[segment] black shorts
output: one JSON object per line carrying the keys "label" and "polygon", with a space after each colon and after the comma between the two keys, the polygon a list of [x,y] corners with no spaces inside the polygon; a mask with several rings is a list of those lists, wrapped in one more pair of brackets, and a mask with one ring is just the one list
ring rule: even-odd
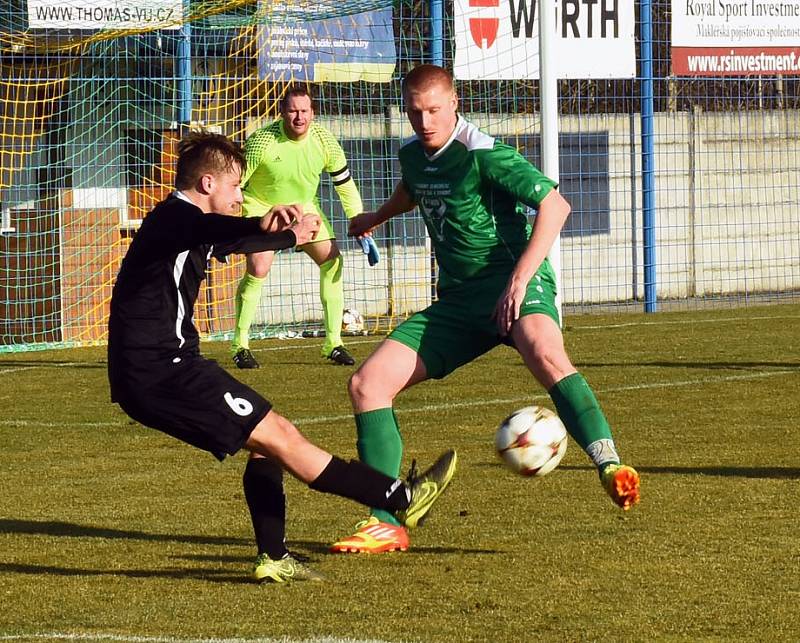
{"label": "black shorts", "polygon": [[128,416],[144,425],[159,430],[184,442],[211,453],[221,460],[241,449],[256,426],[271,410],[271,403],[247,386],[237,380],[215,362],[198,356],[184,360],[154,386],[138,389],[127,387],[116,396],[116,400]]}

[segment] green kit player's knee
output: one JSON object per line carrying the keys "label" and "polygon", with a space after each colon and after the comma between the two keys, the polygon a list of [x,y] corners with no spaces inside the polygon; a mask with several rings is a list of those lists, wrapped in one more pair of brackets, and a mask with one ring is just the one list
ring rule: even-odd
{"label": "green kit player's knee", "polygon": [[249,348],[249,329],[254,319],[261,295],[261,289],[265,278],[254,277],[247,272],[240,282],[235,296],[235,312],[236,316],[231,351],[233,355],[241,348]]}
{"label": "green kit player's knee", "polygon": [[342,345],[341,332],[344,297],[342,276],[343,272],[343,261],[341,255],[318,266],[320,270],[320,298],[323,309],[326,339],[322,349],[323,356],[329,355],[333,348]]}

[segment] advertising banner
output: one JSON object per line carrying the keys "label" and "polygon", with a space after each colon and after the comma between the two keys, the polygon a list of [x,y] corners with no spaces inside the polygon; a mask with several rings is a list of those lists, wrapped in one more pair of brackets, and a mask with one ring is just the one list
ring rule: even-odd
{"label": "advertising banner", "polygon": [[674,75],[689,76],[800,75],[800,0],[672,0],[672,67]]}
{"label": "advertising banner", "polygon": [[280,6],[274,6],[268,24],[262,27],[258,59],[260,77],[274,81],[351,82],[363,80],[371,82],[389,82],[394,72],[396,59],[395,40],[392,25],[392,8],[379,9],[341,17],[313,20],[314,9],[310,8],[301,15],[281,11]]}
{"label": "advertising banner", "polygon": [[[456,78],[468,80],[491,79],[539,79],[538,0],[454,0],[455,63],[454,74]],[[634,0],[557,0],[557,25],[556,63],[558,78],[634,78],[636,71],[634,29]]]}
{"label": "advertising banner", "polygon": [[182,0],[93,0],[89,1],[63,0],[27,0],[29,29],[85,29],[90,30],[113,29],[117,30],[164,29],[178,29],[182,24]]}

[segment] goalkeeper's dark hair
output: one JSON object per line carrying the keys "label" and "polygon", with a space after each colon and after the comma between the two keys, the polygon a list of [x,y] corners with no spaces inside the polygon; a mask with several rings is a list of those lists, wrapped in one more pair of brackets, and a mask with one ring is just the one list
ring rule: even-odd
{"label": "goalkeeper's dark hair", "polygon": [[291,84],[286,89],[281,97],[280,108],[281,113],[284,113],[289,101],[292,97],[307,96],[311,102],[311,108],[315,110],[315,101],[310,86],[302,84]]}
{"label": "goalkeeper's dark hair", "polygon": [[405,77],[402,82],[402,95],[405,96],[410,92],[419,91],[424,91],[434,85],[439,85],[450,90],[454,90],[454,84],[453,77],[449,71],[440,66],[429,64],[421,64],[410,71]]}
{"label": "goalkeeper's dark hair", "polygon": [[206,130],[197,130],[189,133],[178,143],[178,156],[176,168],[175,187],[180,190],[194,187],[203,174],[221,174],[239,168],[243,174],[246,167],[246,160],[240,145],[221,134],[213,133]]}

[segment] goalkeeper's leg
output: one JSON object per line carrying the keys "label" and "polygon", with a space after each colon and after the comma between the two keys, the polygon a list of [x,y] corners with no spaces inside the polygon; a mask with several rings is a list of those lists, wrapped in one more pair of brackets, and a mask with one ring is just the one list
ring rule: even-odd
{"label": "goalkeeper's leg", "polygon": [[[341,333],[343,311],[344,307],[343,268],[343,261],[335,239],[331,239],[306,245],[303,249],[318,265],[320,272],[319,292],[324,315],[325,341],[321,350],[322,356],[330,358],[338,364],[351,365],[355,363],[353,357],[344,349]],[[336,348],[340,349],[334,353]]]}
{"label": "goalkeeper's leg", "polygon": [[[231,352],[235,362],[245,364],[244,368],[256,368],[257,364],[249,351],[249,331],[255,316],[258,305],[260,301],[262,285],[271,267],[274,257],[274,252],[253,253],[247,256],[247,270],[237,289],[235,301],[235,319],[234,332],[231,347]],[[251,361],[254,365],[248,365]]]}

